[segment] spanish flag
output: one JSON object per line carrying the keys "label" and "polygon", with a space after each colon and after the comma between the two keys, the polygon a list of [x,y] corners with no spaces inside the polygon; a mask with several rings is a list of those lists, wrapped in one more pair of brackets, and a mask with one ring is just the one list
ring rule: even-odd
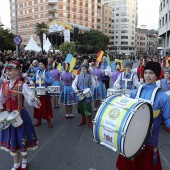
{"label": "spanish flag", "polygon": [[76,75],[80,74],[80,71],[75,69],[72,70],[72,71],[74,75]]}
{"label": "spanish flag", "polygon": [[165,59],[164,67],[165,69],[169,67],[169,65],[170,57],[166,56]]}
{"label": "spanish flag", "polygon": [[76,58],[71,55],[73,54],[68,54],[65,60],[65,62],[70,64],[70,68],[69,71],[71,72],[72,71],[74,67],[76,62]]}
{"label": "spanish flag", "polygon": [[96,63],[97,61],[101,62],[102,59],[104,54],[104,51],[100,50],[97,54]]}

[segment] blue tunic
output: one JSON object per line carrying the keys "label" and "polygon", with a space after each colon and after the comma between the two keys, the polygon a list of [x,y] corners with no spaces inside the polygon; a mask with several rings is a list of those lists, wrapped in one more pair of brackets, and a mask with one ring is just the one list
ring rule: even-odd
{"label": "blue tunic", "polygon": [[[156,95],[153,106],[153,112],[160,111],[160,113],[157,117],[153,118],[153,125],[152,136],[149,137],[146,144],[149,145],[156,146],[158,145],[158,141],[160,126],[162,118],[163,119],[165,124],[169,129],[170,127],[170,102],[169,98],[165,93],[160,90],[159,90]],[[141,92],[140,98],[150,100],[153,91],[156,87],[156,83],[148,85],[147,84],[143,86],[143,88]],[[136,90],[132,91],[131,95],[130,97],[135,99],[137,90],[135,89]]]}
{"label": "blue tunic", "polygon": [[165,79],[161,79],[160,82],[160,86],[163,92],[169,91],[170,89],[170,81],[168,81]]}

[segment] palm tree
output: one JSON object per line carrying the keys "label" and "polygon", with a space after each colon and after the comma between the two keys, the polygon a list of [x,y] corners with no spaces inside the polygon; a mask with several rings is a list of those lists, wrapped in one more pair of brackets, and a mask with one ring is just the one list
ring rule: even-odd
{"label": "palm tree", "polygon": [[43,53],[43,33],[46,33],[47,35],[48,29],[48,25],[44,22],[40,22],[42,23],[36,23],[35,28],[34,27],[36,35],[39,36],[40,43],[42,51]]}

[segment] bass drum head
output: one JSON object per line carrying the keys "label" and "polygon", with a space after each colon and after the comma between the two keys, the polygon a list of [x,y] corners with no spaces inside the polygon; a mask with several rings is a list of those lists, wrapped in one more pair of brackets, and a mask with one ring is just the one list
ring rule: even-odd
{"label": "bass drum head", "polygon": [[133,116],[127,128],[126,136],[124,144],[124,152],[126,157],[128,158],[132,158],[136,156],[141,151],[142,147],[147,139],[152,123],[153,118],[152,117],[152,108],[150,104],[149,103],[145,103],[141,105]]}

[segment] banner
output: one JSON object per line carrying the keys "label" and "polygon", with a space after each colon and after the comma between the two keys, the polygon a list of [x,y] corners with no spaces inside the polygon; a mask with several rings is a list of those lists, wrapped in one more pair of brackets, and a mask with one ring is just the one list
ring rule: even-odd
{"label": "banner", "polygon": [[64,42],[70,42],[70,30],[64,30]]}

